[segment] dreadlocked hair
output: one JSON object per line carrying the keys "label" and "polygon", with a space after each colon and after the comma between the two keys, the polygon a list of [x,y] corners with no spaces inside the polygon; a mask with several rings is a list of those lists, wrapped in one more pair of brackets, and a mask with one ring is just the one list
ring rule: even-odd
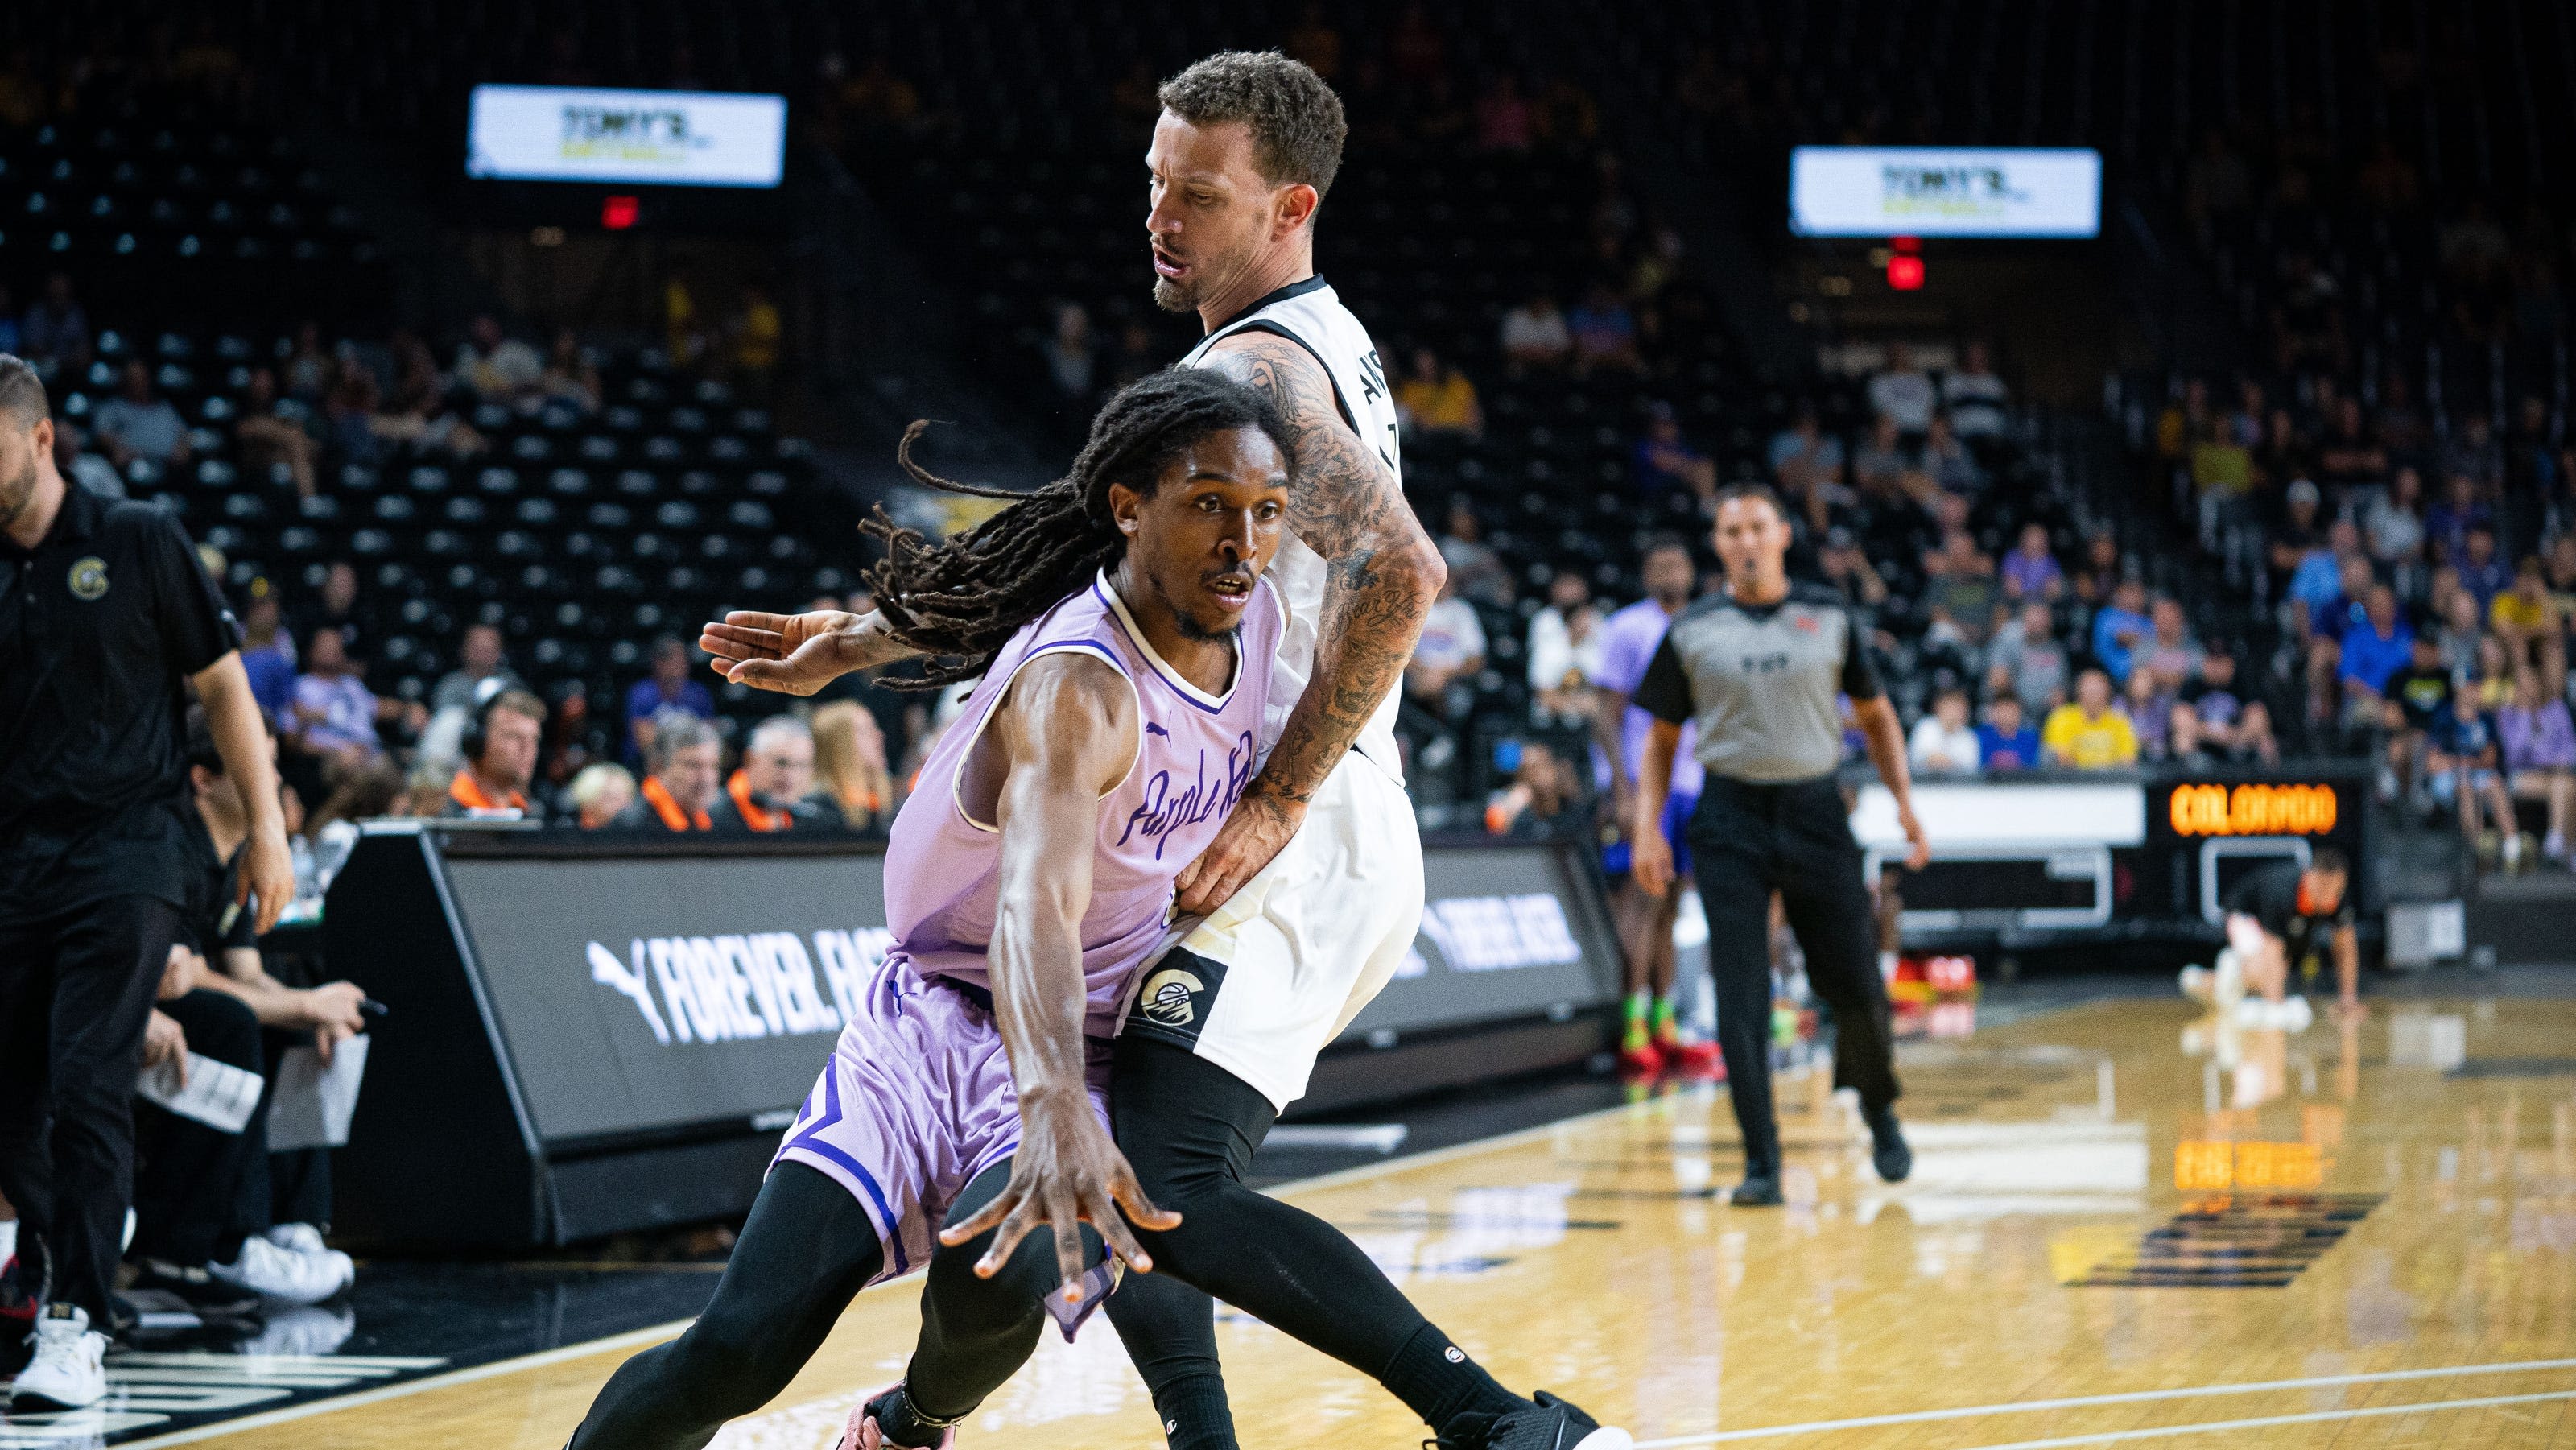
{"label": "dreadlocked hair", "polygon": [[1097,415],[1068,475],[1029,493],[955,482],[930,473],[913,460],[913,447],[929,426],[926,420],[910,424],[898,449],[898,462],[910,477],[927,487],[969,496],[1012,500],[1008,507],[958,536],[933,542],[918,530],[897,526],[879,505],[860,527],[889,551],[867,574],[889,634],[934,658],[919,675],[884,679],[891,689],[928,690],[980,676],[1016,631],[1080,589],[1124,552],[1126,541],[1109,511],[1109,487],[1119,482],[1150,497],[1164,468],[1200,439],[1232,429],[1258,428],[1291,457],[1288,431],[1270,400],[1254,390],[1210,370],[1177,367],[1143,377],[1109,398]]}

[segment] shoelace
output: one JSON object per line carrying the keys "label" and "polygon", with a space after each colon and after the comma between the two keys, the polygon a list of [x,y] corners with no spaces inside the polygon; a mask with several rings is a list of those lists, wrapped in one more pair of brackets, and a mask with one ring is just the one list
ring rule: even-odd
{"label": "shoelace", "polygon": [[1422,1450],[1487,1450],[1496,1431],[1501,1427],[1504,1417],[1497,1415],[1483,1418],[1480,1424],[1475,1417],[1460,1417],[1464,1423],[1453,1425],[1452,1430],[1460,1433],[1461,1438],[1437,1435],[1422,1442]]}

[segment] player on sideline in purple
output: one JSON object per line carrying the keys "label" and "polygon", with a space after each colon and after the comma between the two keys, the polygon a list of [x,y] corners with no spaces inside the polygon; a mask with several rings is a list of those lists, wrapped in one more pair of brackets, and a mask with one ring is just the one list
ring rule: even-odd
{"label": "player on sideline in purple", "polygon": [[954,1398],[916,1404],[900,1385],[868,1404],[864,1443],[935,1444],[1027,1358],[1050,1312],[1068,1335],[1116,1282],[1116,1259],[1142,1272],[1152,1265],[1128,1226],[1167,1231],[1180,1220],[1149,1202],[1108,1130],[1103,1096],[1108,1044],[1132,976],[1164,936],[1177,874],[1206,847],[1249,778],[1285,609],[1262,575],[1281,541],[1288,495],[1287,429],[1256,391],[1205,371],[1172,370],[1140,380],[1109,400],[1070,474],[955,540],[933,544],[878,517],[869,528],[891,546],[872,578],[889,627],[936,663],[915,684],[982,679],[893,824],[885,891],[895,944],[780,1149],[709,1307],[683,1336],[632,1358],[609,1381],[570,1443],[581,1450],[693,1450],[786,1387],[862,1287],[926,1267],[921,1334],[906,1382],[931,1381]]}

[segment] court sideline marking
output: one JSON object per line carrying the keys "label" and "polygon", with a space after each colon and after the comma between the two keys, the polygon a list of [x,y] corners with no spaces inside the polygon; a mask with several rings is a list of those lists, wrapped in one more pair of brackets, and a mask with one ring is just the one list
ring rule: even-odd
{"label": "court sideline marking", "polygon": [[[2520,1373],[2576,1368],[2576,1358],[2554,1359],[2385,1371],[2021,1401],[1730,1430],[1637,1441],[1635,1450],[1674,1450],[1758,1439],[2032,1412],[2478,1375]],[[2394,1413],[2576,1398],[2576,1389],[2531,1394],[2313,1412],[2293,1415],[2110,1432],[1979,1447],[1983,1450],[2028,1450],[2190,1433]]]}

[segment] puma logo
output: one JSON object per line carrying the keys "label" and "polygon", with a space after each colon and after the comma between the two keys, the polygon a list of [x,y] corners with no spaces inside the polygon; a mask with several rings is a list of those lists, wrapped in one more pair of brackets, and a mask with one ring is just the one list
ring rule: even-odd
{"label": "puma logo", "polygon": [[658,1043],[668,1045],[672,1038],[656,1004],[648,989],[643,972],[644,947],[641,941],[635,943],[636,964],[632,969],[598,942],[588,943],[587,954],[591,976],[595,983],[607,986],[632,1000],[639,1007]]}

